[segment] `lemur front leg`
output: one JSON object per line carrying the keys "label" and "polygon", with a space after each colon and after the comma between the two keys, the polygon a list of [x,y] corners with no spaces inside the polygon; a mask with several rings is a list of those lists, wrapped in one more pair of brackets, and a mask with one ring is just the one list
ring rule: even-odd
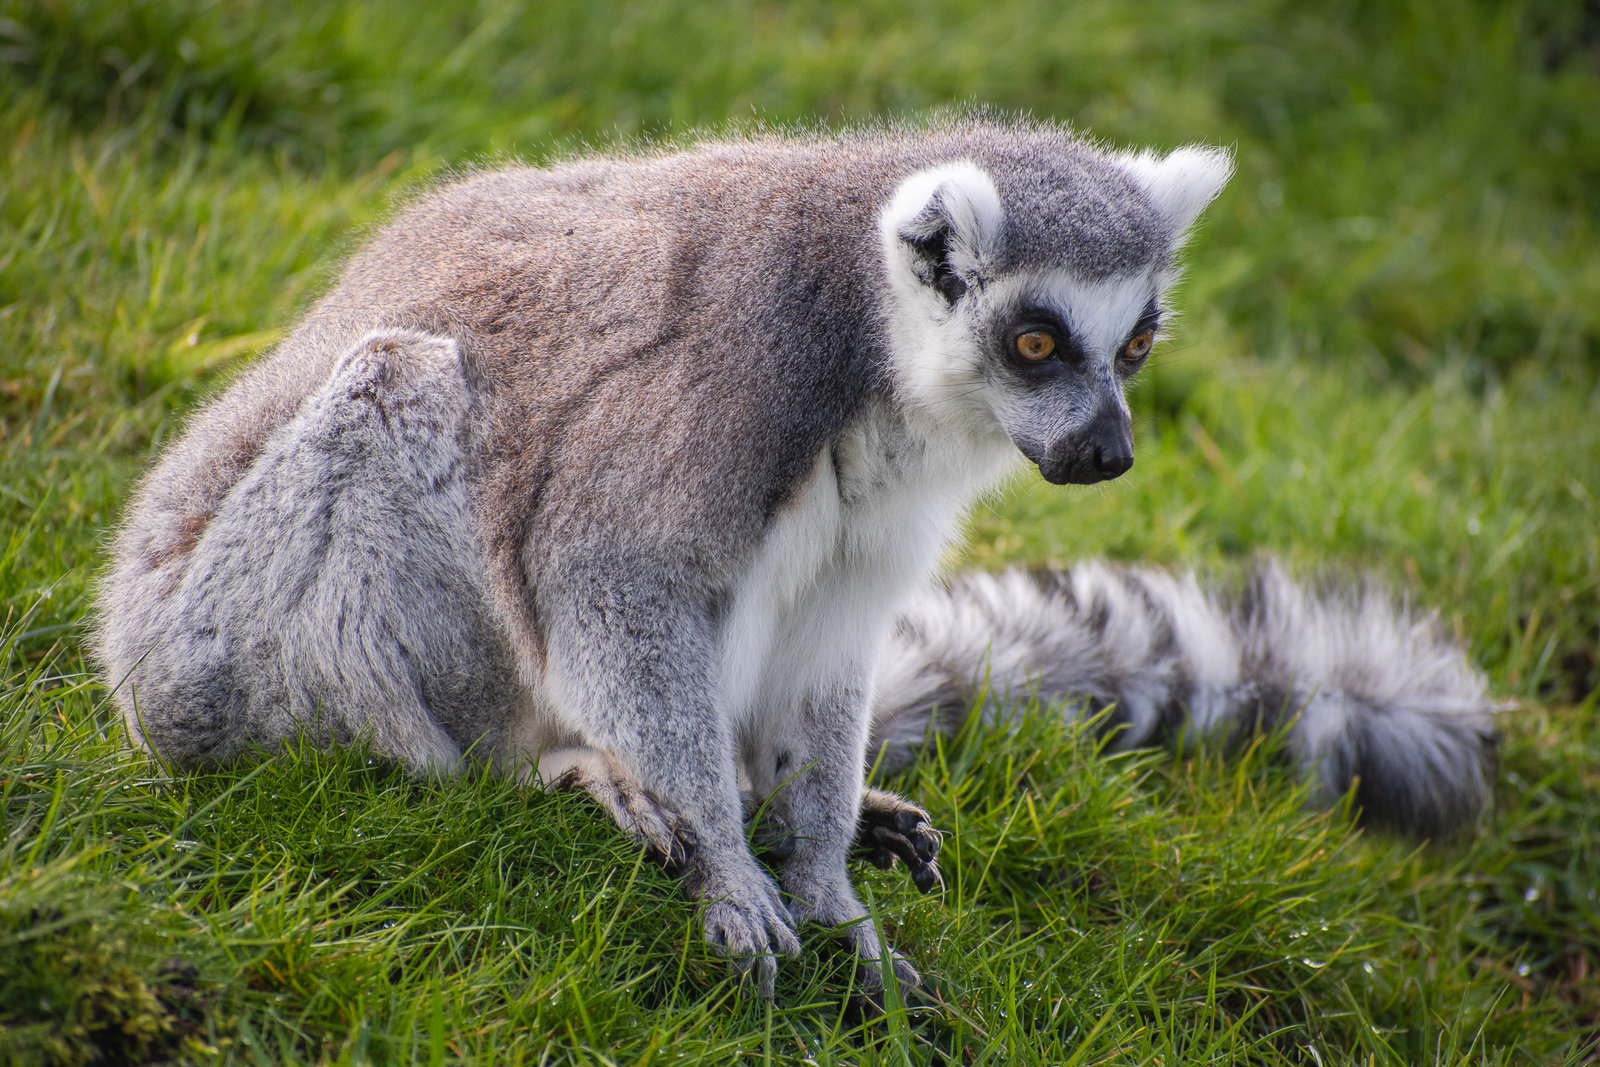
{"label": "lemur front leg", "polygon": [[757,794],[765,794],[778,823],[792,832],[794,847],[782,868],[781,881],[797,924],[808,922],[837,927],[865,966],[862,974],[869,985],[877,982],[877,967],[886,952],[900,982],[918,984],[921,978],[909,962],[881,942],[850,882],[847,861],[857,837],[864,783],[863,757],[867,732],[867,677],[864,670],[834,684],[812,688],[791,717],[775,724],[760,767],[748,767]]}
{"label": "lemur front leg", "polygon": [[729,959],[736,973],[753,979],[762,995],[773,995],[778,955],[797,955],[800,947],[792,919],[772,879],[760,868],[745,841],[732,733],[715,703],[715,610],[690,569],[648,564],[635,553],[603,555],[592,548],[551,558],[540,602],[549,646],[545,682],[565,725],[588,743],[564,768],[541,766],[594,794],[628,832],[639,835],[668,856],[681,856],[685,894],[702,903],[705,938]]}

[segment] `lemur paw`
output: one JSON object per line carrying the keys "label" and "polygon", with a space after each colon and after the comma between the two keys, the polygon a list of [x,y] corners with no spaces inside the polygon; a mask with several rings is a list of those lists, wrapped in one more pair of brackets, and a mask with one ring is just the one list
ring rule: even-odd
{"label": "lemur paw", "polygon": [[[922,980],[919,971],[905,956],[893,949],[889,949],[890,966],[898,984],[904,990],[921,990]],[[863,976],[867,970],[874,967],[874,961],[864,961]],[[873,987],[873,979],[866,979],[864,985],[870,992]],[[882,978],[881,973],[874,972],[873,978],[881,985]]]}
{"label": "lemur paw", "polygon": [[914,965],[901,953],[889,946],[880,946],[874,936],[870,944],[851,944],[857,955],[856,980],[858,988],[875,999],[881,997],[884,986],[880,953],[887,952],[889,967],[901,987],[908,989],[920,989],[922,981],[920,974]]}
{"label": "lemur paw", "polygon": [[691,897],[705,901],[703,920],[705,936],[714,951],[729,958],[731,969],[738,980],[752,982],[760,995],[770,999],[774,994],[779,956],[797,956],[801,948],[792,917],[782,902],[776,886],[760,871],[731,878],[702,871],[695,863],[686,878],[686,890]]}
{"label": "lemur paw", "polygon": [[824,880],[809,888],[795,885],[795,878],[787,877],[785,886],[790,892],[790,910],[798,923],[812,922],[835,927],[835,935],[841,939],[856,958],[855,979],[857,988],[870,999],[879,1000],[884,988],[884,962],[901,987],[920,988],[921,978],[914,964],[879,938],[877,929],[847,883],[830,886]]}
{"label": "lemur paw", "polygon": [[596,753],[597,758],[585,758],[571,766],[552,781],[548,787],[554,791],[583,790],[605,809],[618,826],[675,873],[685,869],[696,844],[695,837],[677,813],[646,791],[608,757]]}
{"label": "lemur paw", "polygon": [[868,788],[863,791],[855,853],[881,869],[891,869],[897,858],[905,863],[915,885],[924,893],[943,888],[943,880],[935,860],[942,842],[942,834],[933,827],[926,812],[903,798],[886,791]]}
{"label": "lemur paw", "polygon": [[[875,960],[857,959],[854,973],[855,992],[846,1002],[845,1017],[853,1026],[882,1020],[886,1012],[886,992],[879,963]],[[927,999],[921,995],[921,978],[915,968],[900,953],[891,951],[891,963],[902,1003],[909,1006],[927,1003]]]}

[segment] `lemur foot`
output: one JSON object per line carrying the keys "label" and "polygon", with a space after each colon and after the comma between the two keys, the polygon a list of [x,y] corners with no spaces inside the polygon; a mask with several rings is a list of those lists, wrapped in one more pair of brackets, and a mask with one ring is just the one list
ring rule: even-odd
{"label": "lemur foot", "polygon": [[680,872],[686,868],[696,841],[693,834],[674,811],[646,791],[605,753],[589,750],[572,757],[570,764],[550,781],[549,788],[553,791],[583,790],[606,810],[616,824],[649,851],[671,871]]}
{"label": "lemur foot", "polygon": [[789,909],[797,924],[814,923],[835,928],[834,935],[842,940],[856,959],[856,987],[869,997],[878,997],[884,989],[883,971],[885,960],[900,986],[917,987],[921,984],[920,975],[911,962],[880,939],[874,923],[846,881],[833,881],[826,877],[806,878],[806,871],[797,871],[792,866],[785,871],[784,883],[789,895]]}
{"label": "lemur foot", "polygon": [[932,825],[926,812],[903,798],[883,790],[868,788],[863,790],[855,853],[881,869],[891,869],[897,858],[905,863],[915,885],[924,893],[943,888],[943,881],[936,860],[943,836]]}
{"label": "lemur foot", "polygon": [[[856,976],[858,987],[871,997],[880,998],[884,986],[880,960],[875,956],[863,954],[861,946],[854,946],[858,954]],[[889,964],[898,984],[904,988],[915,989],[921,987],[921,976],[917,969],[904,955],[890,947],[885,946],[889,959]]]}
{"label": "lemur foot", "polygon": [[[886,1013],[887,993],[879,964],[874,960],[857,959],[854,973],[854,993],[846,1000],[844,1017],[850,1025],[870,1024],[882,1019]],[[905,958],[894,952],[891,960],[901,1003],[907,1007],[919,1007],[932,1003],[922,989],[920,976]]]}
{"label": "lemur foot", "polygon": [[703,925],[706,939],[715,952],[728,957],[732,971],[739,980],[753,982],[760,995],[769,999],[774,995],[779,956],[797,956],[801,950],[794,920],[782,901],[775,883],[751,863],[748,871],[709,870],[704,856],[693,857],[685,876],[685,892],[692,899],[704,901]]}

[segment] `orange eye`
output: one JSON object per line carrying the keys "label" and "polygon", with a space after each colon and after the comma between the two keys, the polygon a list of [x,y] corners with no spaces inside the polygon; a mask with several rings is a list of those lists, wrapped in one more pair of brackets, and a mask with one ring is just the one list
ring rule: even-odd
{"label": "orange eye", "polygon": [[1153,342],[1153,333],[1145,332],[1134,337],[1126,344],[1123,355],[1125,359],[1136,360],[1141,360],[1147,356],[1151,350]]}
{"label": "orange eye", "polygon": [[1056,346],[1055,340],[1050,334],[1040,331],[1032,331],[1019,335],[1015,342],[1018,353],[1024,358],[1030,361],[1040,361],[1050,357],[1053,353]]}

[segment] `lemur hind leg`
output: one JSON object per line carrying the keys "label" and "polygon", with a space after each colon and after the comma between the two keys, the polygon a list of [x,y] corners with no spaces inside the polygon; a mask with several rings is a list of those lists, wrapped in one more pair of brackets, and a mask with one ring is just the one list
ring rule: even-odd
{"label": "lemur hind leg", "polygon": [[897,859],[904,863],[915,885],[924,893],[943,888],[943,879],[937,864],[937,857],[942,841],[942,834],[932,826],[930,818],[924,810],[894,793],[869,787],[863,791],[855,853],[881,869],[891,869]]}
{"label": "lemur hind leg", "polygon": [[199,535],[181,580],[168,595],[161,631],[146,635],[146,649],[130,675],[130,723],[157,751],[185,765],[230,757],[252,744],[273,748],[304,735],[321,744],[364,740],[376,753],[423,772],[452,772],[475,740],[491,737],[517,683],[486,613],[468,520],[459,434],[471,408],[456,344],[447,338],[397,330],[372,333],[338,361],[326,382],[268,442]]}
{"label": "lemur hind leg", "polygon": [[583,791],[598,803],[621,829],[675,872],[682,873],[687,867],[695,841],[694,834],[675,811],[654,797],[614,758],[598,749],[578,745],[541,755],[537,774],[550,791]]}
{"label": "lemur hind leg", "polygon": [[[893,869],[897,860],[904,863],[914,883],[924,893],[943,888],[943,880],[936,861],[942,842],[942,833],[933,827],[926,811],[894,793],[869,787],[863,790],[853,855],[885,870]],[[757,855],[770,863],[783,863],[792,857],[798,845],[796,832],[752,791],[742,794],[747,829]]]}

